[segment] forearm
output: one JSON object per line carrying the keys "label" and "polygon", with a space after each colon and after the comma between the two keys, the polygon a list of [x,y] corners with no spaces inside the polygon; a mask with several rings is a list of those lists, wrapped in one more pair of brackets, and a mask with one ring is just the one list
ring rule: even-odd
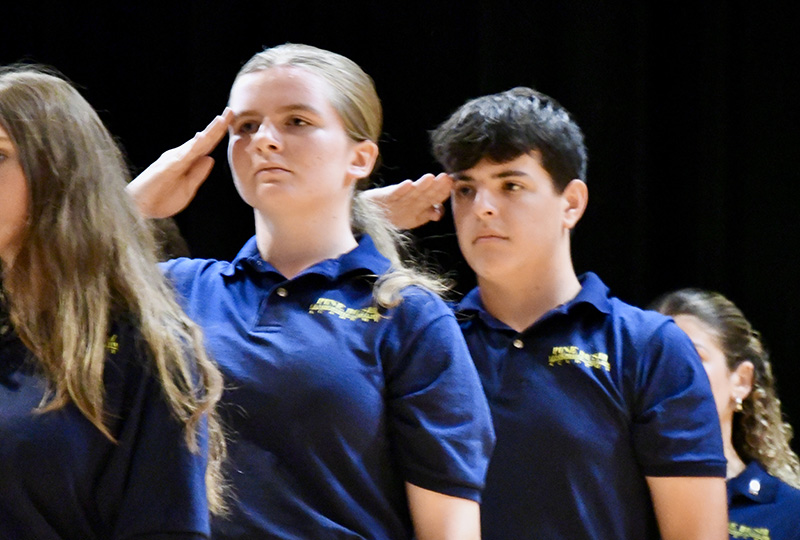
{"label": "forearm", "polygon": [[471,500],[451,496],[425,489],[406,482],[406,490],[408,495],[409,509],[416,534],[417,540],[480,540],[480,512],[478,503]]}
{"label": "forearm", "polygon": [[704,477],[647,477],[660,532],[663,540],[728,540],[727,496],[724,478]]}

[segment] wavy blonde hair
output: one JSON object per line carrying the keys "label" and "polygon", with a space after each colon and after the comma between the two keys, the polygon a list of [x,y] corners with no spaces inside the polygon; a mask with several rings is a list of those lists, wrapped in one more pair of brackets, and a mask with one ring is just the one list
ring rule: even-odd
{"label": "wavy blonde hair", "polygon": [[754,365],[753,388],[742,404],[743,410],[734,414],[732,436],[734,448],[739,456],[746,461],[756,460],[764,466],[768,473],[795,487],[800,489],[800,460],[790,447],[793,431],[791,427],[783,418],[768,353],[762,343],[760,334],[752,326],[735,304],[719,293],[695,289],[683,289],[666,295],[657,300],[652,307],[660,312],[671,316],[686,315],[696,317],[713,331],[726,358],[729,371],[735,370],[742,362],[749,361]]}
{"label": "wavy blonde hair", "polygon": [[208,419],[209,459],[206,480],[209,508],[216,513],[225,511],[221,467],[226,445],[215,407],[224,387],[221,374],[205,353],[200,329],[180,310],[171,288],[156,265],[156,244],[151,226],[140,216],[124,189],[130,177],[120,151],[95,111],[71,85],[48,67],[19,65],[0,68],[0,121],[18,152],[29,192],[28,215],[20,248],[10,266],[2,269],[2,285],[5,290],[11,322],[19,337],[34,354],[51,387],[37,410],[44,413],[72,403],[110,440],[114,440],[105,416],[103,375],[106,362],[106,345],[111,325],[115,320],[133,320],[145,342],[153,368],[171,412],[184,426],[186,445],[198,453],[204,419]]}
{"label": "wavy blonde hair", "polygon": [[[368,140],[377,144],[382,130],[382,108],[372,79],[354,62],[344,56],[308,45],[287,43],[255,54],[239,71],[234,82],[243,75],[280,66],[291,66],[305,69],[326,81],[332,90],[330,97],[331,103],[341,118],[348,136],[356,142]],[[386,217],[383,208],[378,204],[358,194],[369,186],[369,176],[357,181],[351,209],[351,226],[354,232],[368,234],[373,240],[379,252],[391,262],[390,271],[378,277],[374,289],[374,297],[379,306],[389,308],[398,305],[402,300],[401,291],[409,286],[420,286],[443,295],[449,288],[449,284],[434,273],[426,270],[413,254],[409,237],[392,225]]]}

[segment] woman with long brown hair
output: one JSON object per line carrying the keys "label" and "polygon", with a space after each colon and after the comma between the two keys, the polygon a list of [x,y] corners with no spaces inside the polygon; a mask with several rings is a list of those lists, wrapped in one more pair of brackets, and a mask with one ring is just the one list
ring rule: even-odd
{"label": "woman with long brown hair", "polygon": [[736,305],[719,293],[696,289],[683,289],[665,295],[654,302],[652,308],[671,316],[693,341],[708,373],[720,420],[726,457],[730,531],[731,537],[775,540],[800,539],[800,461],[789,445],[793,430],[783,417],[768,354],[759,335]]}
{"label": "woman with long brown hair", "polygon": [[201,332],[176,304],[173,291],[157,268],[154,234],[124,192],[129,177],[121,153],[94,110],[71,84],[47,68],[13,66],[0,69],[0,266],[2,281],[0,328],[0,538],[35,539],[208,538],[210,513],[224,510],[220,469],[225,444],[214,407],[222,392],[222,376],[204,352]]}

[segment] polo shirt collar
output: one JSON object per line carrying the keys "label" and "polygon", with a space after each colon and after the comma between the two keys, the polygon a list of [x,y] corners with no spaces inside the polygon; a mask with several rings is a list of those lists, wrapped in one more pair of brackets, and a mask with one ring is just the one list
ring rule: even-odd
{"label": "polo shirt collar", "polygon": [[[573,310],[579,305],[585,304],[592,306],[601,313],[607,314],[611,313],[611,304],[609,298],[609,289],[596,274],[588,272],[578,277],[582,287],[578,294],[571,300],[555,308],[543,316],[541,320],[548,318],[558,313],[567,313]],[[457,313],[476,314],[490,327],[496,329],[508,329],[507,325],[494,317],[486,311],[481,299],[478,286],[466,295],[456,307]]]}
{"label": "polo shirt collar", "polygon": [[727,483],[729,504],[735,497],[744,497],[757,503],[769,503],[774,501],[776,496],[779,485],[779,480],[773,476],[769,475],[757,461],[753,460],[748,465],[745,470],[736,477],[731,479]]}
{"label": "polo shirt collar", "polygon": [[[358,246],[349,252],[344,254],[337,258],[324,260],[303,271],[298,275],[317,274],[334,279],[351,272],[378,275],[386,273],[390,267],[390,262],[378,251],[369,235],[364,234],[358,238]],[[230,277],[249,268],[259,273],[281,273],[261,257],[257,247],[256,237],[252,236],[245,244],[222,275]]]}

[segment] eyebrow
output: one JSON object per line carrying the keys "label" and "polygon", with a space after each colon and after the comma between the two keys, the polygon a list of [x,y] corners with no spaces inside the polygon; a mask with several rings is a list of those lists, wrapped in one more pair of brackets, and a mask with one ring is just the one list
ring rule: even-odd
{"label": "eyebrow", "polygon": [[[310,113],[319,116],[322,114],[320,110],[310,105],[304,104],[291,104],[277,108],[277,112],[281,113],[301,111]],[[249,109],[236,114],[235,113],[235,118],[247,116],[259,116],[262,114],[255,110]]]}
{"label": "eyebrow", "polygon": [[[505,170],[495,174],[491,175],[491,178],[501,179],[511,177],[528,177],[529,175],[523,171],[519,170],[511,169],[509,170]],[[463,181],[467,182],[474,181],[472,177],[463,173],[454,173],[450,175],[455,179],[459,181]]]}

